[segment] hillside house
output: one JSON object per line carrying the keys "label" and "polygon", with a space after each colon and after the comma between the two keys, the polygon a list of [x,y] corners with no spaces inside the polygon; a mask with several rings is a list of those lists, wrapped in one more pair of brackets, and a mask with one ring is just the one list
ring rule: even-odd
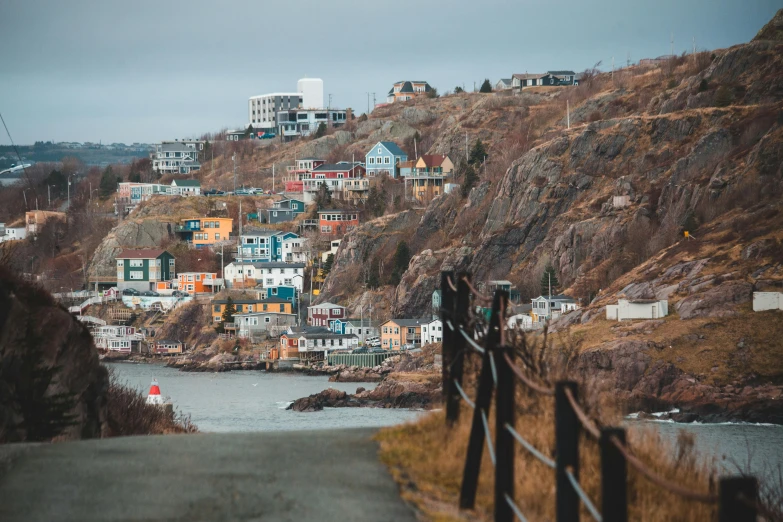
{"label": "hillside house", "polygon": [[533,322],[540,323],[555,319],[568,312],[579,308],[578,302],[574,299],[568,296],[562,294],[554,296],[540,296],[532,300],[532,307],[531,314]]}
{"label": "hillside house", "polygon": [[319,166],[325,164],[326,160],[310,157],[296,159],[295,165],[286,167],[288,173],[283,177],[283,181],[286,193],[296,193],[301,194],[303,191],[303,180],[307,178],[311,178],[312,171]]}
{"label": "hillside house", "polygon": [[307,259],[294,259],[300,257],[306,258],[306,239],[300,238],[296,233],[265,229],[257,229],[244,232],[240,237],[241,250],[235,261],[252,262],[286,262],[288,257],[293,262],[303,262]]}
{"label": "hillside house", "polygon": [[497,91],[502,91],[511,89],[513,85],[513,81],[511,77],[507,79],[500,79],[495,85],[494,90]]}
{"label": "hillside house", "polygon": [[783,310],[783,292],[753,292],[753,311],[756,312],[770,310]]}
{"label": "hillside house", "polygon": [[58,221],[62,223],[65,223],[67,219],[66,213],[62,212],[48,211],[34,210],[25,213],[25,229],[27,235],[34,235],[39,233],[47,222],[52,221]]}
{"label": "hillside house", "polygon": [[533,328],[533,321],[531,315],[524,313],[518,313],[508,318],[507,323],[508,328],[512,329],[529,330]]}
{"label": "hillside house", "polygon": [[325,185],[335,199],[347,199],[346,183],[349,181],[354,181],[363,179],[366,172],[365,167],[360,163],[341,162],[332,164],[323,164],[313,169],[310,176],[303,179],[303,200],[307,203],[311,203],[315,201],[317,195],[320,190],[321,185]]}
{"label": "hillside house", "polygon": [[117,288],[121,290],[131,288],[141,291],[145,291],[156,288],[158,282],[169,281],[175,277],[175,258],[167,251],[160,249],[126,249],[116,256],[117,272]]}
{"label": "hillside house", "polygon": [[277,337],[290,327],[296,324],[297,318],[295,314],[289,312],[267,311],[258,311],[234,315],[234,327],[239,338],[257,338],[261,336]]}
{"label": "hillside house", "polygon": [[131,353],[133,344],[143,339],[143,335],[136,332],[135,328],[131,326],[117,325],[103,325],[95,328],[92,333],[96,348],[125,353]]}
{"label": "hillside house", "polygon": [[371,320],[370,318],[350,318],[346,319],[336,319],[331,322],[329,329],[335,333],[344,334],[352,334],[357,336],[362,343],[367,338],[379,336],[379,322]]}
{"label": "hillside house", "polygon": [[197,196],[201,195],[201,186],[199,180],[189,179],[181,179],[177,180],[173,180],[168,191],[171,195],[188,196]]}
{"label": "hillside house", "polygon": [[420,96],[432,91],[431,86],[425,81],[397,81],[387,95],[387,103],[401,102],[410,100],[415,97]]}
{"label": "hillside house", "polygon": [[263,217],[262,222],[274,224],[291,221],[301,214],[305,211],[305,204],[303,200],[290,198],[286,198],[279,201],[273,202],[272,209],[264,209],[259,212]]}
{"label": "hillside house", "polygon": [[409,177],[413,196],[418,200],[423,202],[428,201],[441,194],[444,193],[444,186],[446,179],[452,176],[453,172],[454,166],[448,156],[440,155],[422,155],[417,161]]}
{"label": "hillside house", "polygon": [[192,272],[187,272],[183,273],[179,273],[176,280],[177,290],[190,293],[211,293],[215,292],[216,288],[220,286],[221,282],[216,273]]}
{"label": "hillside house", "polygon": [[486,290],[489,295],[493,295],[496,290],[501,290],[507,292],[509,296],[509,300],[514,303],[518,303],[520,299],[520,292],[509,280],[489,280],[486,285]]}
{"label": "hillside house", "polygon": [[184,349],[184,343],[174,340],[159,340],[154,342],[154,352],[160,354],[165,354],[169,355],[174,354],[181,354]]}
{"label": "hillside house", "polygon": [[227,287],[244,288],[253,288],[261,284],[264,288],[284,286],[293,286],[301,293],[304,274],[304,263],[256,262],[245,262],[235,261],[224,267],[224,276]]}
{"label": "hillside house", "polygon": [[668,300],[640,299],[619,299],[617,305],[606,305],[606,319],[619,321],[637,319],[658,319],[668,315]]}
{"label": "hillside house", "polygon": [[152,183],[122,182],[118,184],[117,195],[115,199],[115,213],[119,214],[121,208],[125,212],[129,212],[136,208],[136,206],[142,202],[147,201],[154,196],[167,195],[171,195],[169,191],[171,187],[168,185]]}
{"label": "hillside house", "polygon": [[429,319],[392,319],[381,324],[381,344],[383,349],[390,350],[400,350],[407,346],[420,346],[422,342],[422,326],[433,322]]}
{"label": "hillside house", "polygon": [[150,153],[150,157],[153,170],[162,174],[187,174],[200,169],[199,156],[199,148],[184,142],[163,142],[155,145],[155,151]]}
{"label": "hillside house", "polygon": [[4,223],[0,223],[0,243],[7,241],[24,240],[27,236],[27,232],[26,227],[6,227]]}
{"label": "hillside house", "polygon": [[440,312],[442,300],[442,293],[441,289],[437,289],[433,291],[431,304],[432,306],[432,317],[436,318],[440,316]]}
{"label": "hillside house", "polygon": [[280,336],[280,359],[297,359],[305,361],[315,361],[324,360],[328,352],[339,350],[352,350],[358,347],[358,337],[354,335],[337,334],[325,328],[302,327],[290,330]]}
{"label": "hillside house", "polygon": [[210,217],[208,218],[190,218],[181,220],[181,223],[175,227],[175,233],[183,240],[195,247],[200,248],[225,242],[230,240],[230,235],[233,229],[233,218],[222,218]]}
{"label": "hillside house", "polygon": [[440,319],[435,318],[429,322],[422,325],[421,328],[421,346],[429,344],[442,342],[443,336],[443,326]]}
{"label": "hillside house", "polygon": [[330,250],[321,253],[321,260],[324,264],[327,260],[329,255],[336,256],[340,244],[342,240],[340,239],[334,239],[330,241]]}
{"label": "hillside house", "polygon": [[341,319],[339,320],[346,319],[346,308],[342,306],[327,302],[310,306],[308,308],[307,322],[311,326],[322,326],[328,328],[333,320]]}
{"label": "hillside house", "polygon": [[[237,314],[254,312],[259,310],[261,299],[253,298],[232,297],[232,303],[234,306]],[[211,304],[211,314],[213,319],[213,323],[217,323],[221,322],[223,313],[228,303],[228,297],[220,297],[222,298],[212,299]]]}
{"label": "hillside house", "polygon": [[548,71],[547,73],[535,74],[514,74],[512,77],[512,87],[516,89],[537,86],[555,86],[578,85],[578,81],[576,73],[572,71]]}
{"label": "hillside house", "polygon": [[408,156],[396,143],[389,141],[381,141],[372,147],[365,156],[365,161],[366,173],[368,177],[378,177],[385,174],[392,178],[399,178],[399,165],[404,162],[408,161]]}
{"label": "hillside house", "polygon": [[298,303],[297,299],[299,294],[296,287],[292,286],[286,286],[282,285],[280,286],[273,286],[257,289],[256,294],[260,300],[264,300],[268,298],[278,298],[283,299],[291,303],[291,308],[295,314],[298,310]]}
{"label": "hillside house", "polygon": [[416,165],[416,160],[409,160],[407,161],[403,161],[398,164],[398,176],[401,178],[408,178],[411,176]]}
{"label": "hillside house", "polygon": [[337,236],[342,236],[354,228],[359,225],[359,210],[324,210],[318,212],[319,220],[319,228],[322,234]]}

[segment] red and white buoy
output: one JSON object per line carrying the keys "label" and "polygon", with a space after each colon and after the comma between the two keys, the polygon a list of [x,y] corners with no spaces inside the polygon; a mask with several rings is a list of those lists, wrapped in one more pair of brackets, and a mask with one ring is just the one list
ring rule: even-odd
{"label": "red and white buoy", "polygon": [[164,403],[163,398],[161,395],[160,389],[157,379],[153,378],[148,396],[147,395],[146,404],[163,405]]}

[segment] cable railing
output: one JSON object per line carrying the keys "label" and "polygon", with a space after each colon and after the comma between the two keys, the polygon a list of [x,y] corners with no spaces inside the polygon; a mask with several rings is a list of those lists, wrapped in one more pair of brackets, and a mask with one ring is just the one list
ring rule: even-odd
{"label": "cable railing", "polygon": [[[628,466],[656,486],[688,500],[717,505],[718,522],[751,522],[763,508],[758,501],[758,483],[755,477],[729,476],[720,478],[717,494],[697,491],[671,481],[652,470],[627,445],[625,428],[603,425],[590,417],[580,403],[577,382],[564,380],[556,382],[554,387],[536,381],[514,361],[515,353],[507,344],[504,325],[509,293],[497,289],[492,298],[480,294],[470,282],[470,275],[441,272],[441,320],[445,326],[443,334],[443,377],[447,425],[454,425],[459,419],[462,400],[472,411],[472,423],[465,460],[459,503],[461,509],[474,509],[483,452],[486,445],[494,470],[494,518],[496,522],[527,521],[524,510],[514,499],[515,451],[518,446],[554,472],[556,522],[575,522],[579,520],[581,505],[596,522],[628,522]],[[521,435],[515,428],[515,382],[520,382],[530,391],[541,396],[554,398],[555,459],[550,458]],[[582,431],[597,441],[600,455],[600,505],[590,498],[579,479],[579,445]],[[463,385],[464,360],[467,353],[475,353],[481,357],[475,400],[471,399]],[[482,331],[470,324],[469,311],[476,300],[492,303],[488,327]],[[494,444],[489,419],[494,391],[495,409]]]}

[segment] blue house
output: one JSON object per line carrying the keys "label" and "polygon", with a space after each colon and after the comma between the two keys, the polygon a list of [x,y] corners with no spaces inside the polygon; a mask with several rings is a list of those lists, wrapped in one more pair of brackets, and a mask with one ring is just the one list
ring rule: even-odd
{"label": "blue house", "polygon": [[262,299],[266,299],[271,297],[275,297],[286,300],[292,303],[292,308],[295,314],[297,311],[297,291],[295,286],[284,286],[269,286],[260,291],[263,293]]}
{"label": "blue house", "polygon": [[346,333],[345,331],[349,321],[346,319],[342,320],[340,319],[330,320],[329,328],[333,333],[342,335]]}
{"label": "blue house", "polygon": [[273,224],[290,221],[294,219],[298,215],[305,211],[305,204],[302,200],[287,198],[273,203],[273,208],[262,210],[264,221],[266,223]]}
{"label": "blue house", "polygon": [[365,157],[365,164],[367,176],[372,177],[380,176],[386,174],[390,177],[395,178],[399,177],[399,164],[408,160],[408,156],[396,143],[388,141],[382,141],[373,146]]}
{"label": "blue house", "polygon": [[273,230],[260,229],[246,232],[240,236],[241,251],[236,258],[247,262],[286,262],[283,242],[290,239],[296,239],[300,236],[292,232],[284,232]]}

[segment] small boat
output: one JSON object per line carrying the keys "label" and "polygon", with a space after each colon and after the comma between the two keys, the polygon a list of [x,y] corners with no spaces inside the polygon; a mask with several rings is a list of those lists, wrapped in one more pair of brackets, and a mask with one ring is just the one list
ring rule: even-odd
{"label": "small boat", "polygon": [[161,394],[159,385],[157,379],[153,378],[149,392],[146,401],[147,404],[160,405],[164,405],[164,400]]}

